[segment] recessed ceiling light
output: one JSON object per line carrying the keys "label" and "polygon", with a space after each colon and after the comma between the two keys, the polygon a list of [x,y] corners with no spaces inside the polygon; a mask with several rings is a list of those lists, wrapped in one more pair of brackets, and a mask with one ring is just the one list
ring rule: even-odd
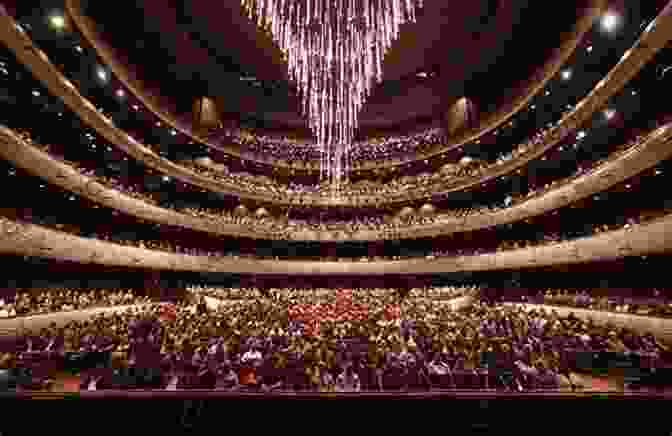
{"label": "recessed ceiling light", "polygon": [[177,132],[175,130],[171,130],[171,135],[173,136],[177,135]]}
{"label": "recessed ceiling light", "polygon": [[612,109],[609,109],[604,111],[604,116],[605,114],[606,119],[611,119],[615,116],[616,112],[616,111]]}
{"label": "recessed ceiling light", "polygon": [[100,67],[98,67],[97,70],[97,75],[100,80],[106,82],[108,77],[107,74],[107,73],[104,68]]}
{"label": "recessed ceiling light", "polygon": [[610,12],[603,15],[601,19],[601,27],[604,31],[608,32],[612,32],[617,29],[621,22],[621,17],[615,13]]}
{"label": "recessed ceiling light", "polygon": [[584,131],[579,131],[577,135],[578,138],[581,139],[585,137],[586,136],[586,132]]}
{"label": "recessed ceiling light", "polygon": [[65,17],[61,15],[53,15],[49,17],[49,22],[52,28],[57,29],[59,30],[64,28],[65,26]]}
{"label": "recessed ceiling light", "polygon": [[586,49],[586,50],[588,53],[592,52],[593,48],[592,44],[591,46],[590,44]]}
{"label": "recessed ceiling light", "polygon": [[158,120],[155,124],[156,127],[160,127],[161,125],[161,124]]}
{"label": "recessed ceiling light", "polygon": [[561,72],[561,76],[563,80],[569,80],[571,77],[572,73],[570,69],[567,69]]}
{"label": "recessed ceiling light", "polygon": [[125,96],[125,93],[123,89],[118,89],[115,93],[117,97],[121,97],[120,98]]}
{"label": "recessed ceiling light", "polygon": [[40,96],[40,92],[36,90],[33,90],[32,93],[32,95],[36,97]]}

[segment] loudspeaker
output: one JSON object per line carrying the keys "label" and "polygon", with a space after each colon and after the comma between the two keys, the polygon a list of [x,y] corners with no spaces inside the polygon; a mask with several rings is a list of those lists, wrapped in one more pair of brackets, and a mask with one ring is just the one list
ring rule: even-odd
{"label": "loudspeaker", "polygon": [[192,110],[193,120],[193,128],[196,133],[200,135],[207,135],[209,131],[222,127],[222,124],[220,112],[214,99],[204,96],[196,99],[194,102]]}

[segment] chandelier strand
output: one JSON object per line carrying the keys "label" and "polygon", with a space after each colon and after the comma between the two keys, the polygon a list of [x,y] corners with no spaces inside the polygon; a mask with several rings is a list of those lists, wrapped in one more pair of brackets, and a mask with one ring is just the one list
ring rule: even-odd
{"label": "chandelier strand", "polygon": [[301,109],[316,137],[317,146],[321,153],[320,166],[320,178],[329,184],[336,195],[347,178],[350,168],[349,153],[358,123],[358,115],[374,84],[382,80],[382,58],[397,37],[402,24],[416,21],[416,9],[422,8],[422,0],[240,0],[248,16],[257,26],[268,31],[287,59],[290,76],[297,86],[301,99]]}

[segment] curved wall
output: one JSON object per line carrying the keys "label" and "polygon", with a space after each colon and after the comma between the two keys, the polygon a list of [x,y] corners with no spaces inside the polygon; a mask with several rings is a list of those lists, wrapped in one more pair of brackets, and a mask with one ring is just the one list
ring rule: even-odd
{"label": "curved wall", "polygon": [[74,261],[80,263],[94,263],[115,266],[135,267],[162,270],[242,273],[247,274],[331,275],[339,274],[356,275],[413,274],[426,274],[461,271],[476,271],[510,269],[611,260],[623,257],[664,253],[672,250],[672,214],[646,224],[552,245],[509,250],[481,255],[365,262],[357,261],[301,261],[183,255],[120,245],[95,239],[87,239],[29,224],[22,224],[0,217],[0,253],[19,254]]}
{"label": "curved wall", "polygon": [[[672,131],[670,124],[652,131],[642,143],[626,151],[594,170],[576,178],[570,178],[567,184],[558,186],[543,194],[506,209],[459,218],[453,217],[442,219],[440,223],[409,227],[393,231],[363,230],[347,234],[347,240],[371,240],[427,237],[475,230],[499,224],[511,223],[555,209],[560,208],[610,187],[653,166],[659,161],[672,157],[670,142]],[[279,239],[278,232],[266,231],[262,228],[252,230],[248,226],[199,218],[153,205],[97,183],[94,179],[83,175],[71,167],[57,160],[21,139],[15,132],[0,126],[0,156],[55,185],[77,193],[91,200],[134,216],[163,224],[177,225],[214,234],[229,235],[260,239]],[[300,240],[345,240],[341,231],[336,239],[333,231],[319,233],[294,231],[282,235],[283,239]]]}
{"label": "curved wall", "polygon": [[518,303],[503,303],[506,305],[511,305],[521,307],[527,311],[543,309],[547,311],[555,310],[559,315],[564,317],[572,313],[578,318],[588,320],[588,319],[604,324],[610,323],[618,327],[628,328],[643,333],[650,332],[663,340],[668,344],[672,345],[672,319],[666,318],[658,318],[622,313],[576,308],[572,308],[549,305]]}
{"label": "curved wall", "polygon": [[[45,54],[33,46],[27,36],[16,31],[13,27],[11,17],[5,16],[0,19],[9,25],[0,26],[2,39],[15,51],[17,55],[47,87],[55,95],[61,96],[71,109],[109,141],[156,170],[174,176],[183,181],[215,192],[220,191],[234,193],[243,197],[274,203],[291,204],[297,203],[308,206],[321,204],[335,206],[348,204],[358,206],[380,202],[380,196],[357,196],[350,198],[343,197],[335,199],[312,196],[271,195],[242,189],[237,185],[214,180],[203,176],[160,157],[112,124],[110,120],[102,116],[91,103],[80,95],[71,83],[67,81],[49,61]],[[642,35],[635,45],[625,53],[621,60],[607,75],[562,121],[560,126],[549,130],[544,146],[530,151],[520,159],[496,166],[487,176],[455,179],[444,185],[419,189],[385,197],[385,203],[405,201],[414,196],[425,197],[430,193],[449,192],[467,188],[515,170],[530,160],[538,157],[568,134],[571,130],[578,127],[613,95],[621,89],[672,37],[672,7],[668,6]]]}
{"label": "curved wall", "polygon": [[[564,43],[534,76],[528,80],[529,84],[521,91],[519,96],[510,103],[488,117],[477,130],[467,132],[459,137],[450,139],[452,144],[465,143],[486,133],[505,121],[523,107],[533,96],[540,89],[546,84],[572,54],[583,36],[592,26],[594,20],[604,9],[608,2],[604,0],[591,0],[591,7],[587,8],[586,12],[577,23],[573,31],[567,37]],[[67,12],[73,22],[87,40],[96,50],[98,54],[111,69],[119,80],[152,112],[168,125],[190,136],[199,142],[211,145],[207,139],[196,135],[189,126],[179,122],[175,116],[162,108],[157,97],[152,95],[140,81],[132,77],[130,69],[119,62],[111,47],[102,40],[95,28],[95,23],[81,13],[81,0],[65,0]],[[388,161],[386,162],[369,162],[365,165],[361,165],[359,169],[369,169],[397,165]],[[220,149],[232,155],[240,157],[240,152],[237,148],[216,146]],[[434,150],[433,152],[417,157],[417,160],[425,159],[444,150]]]}

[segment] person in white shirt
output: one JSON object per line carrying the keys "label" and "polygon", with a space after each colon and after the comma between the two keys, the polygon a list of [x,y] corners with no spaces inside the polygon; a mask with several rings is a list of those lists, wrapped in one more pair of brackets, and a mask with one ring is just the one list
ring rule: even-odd
{"label": "person in white shirt", "polygon": [[6,307],[4,299],[0,299],[0,318],[5,318],[9,317],[9,312]]}
{"label": "person in white shirt", "polygon": [[87,390],[92,391],[98,390],[97,389],[97,382],[103,377],[98,376],[96,377],[90,377],[89,380],[87,388]]}
{"label": "person in white shirt", "polygon": [[242,358],[242,362],[246,364],[253,364],[261,361],[263,357],[261,353],[256,347],[253,347],[245,353]]}
{"label": "person in white shirt", "polygon": [[169,381],[164,390],[173,391],[177,390],[177,386],[179,382],[179,375],[173,373],[170,377]]}
{"label": "person in white shirt", "polygon": [[338,377],[336,383],[336,392],[361,392],[361,387],[359,377],[353,370],[350,364]]}
{"label": "person in white shirt", "polygon": [[450,368],[448,364],[440,360],[440,353],[435,353],[433,360],[428,363],[427,366],[431,374],[439,376],[444,376],[450,374]]}

